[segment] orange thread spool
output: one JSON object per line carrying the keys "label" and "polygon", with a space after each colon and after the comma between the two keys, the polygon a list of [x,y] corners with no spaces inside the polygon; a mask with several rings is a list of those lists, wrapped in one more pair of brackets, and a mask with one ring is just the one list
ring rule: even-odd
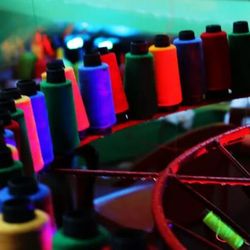
{"label": "orange thread spool", "polygon": [[169,107],[177,105],[182,102],[182,96],[178,65],[177,52],[175,45],[170,44],[169,39],[167,35],[157,35],[155,38],[155,45],[149,46],[149,51],[153,54],[154,60],[155,78],[156,84],[157,100],[158,106],[163,107]]}

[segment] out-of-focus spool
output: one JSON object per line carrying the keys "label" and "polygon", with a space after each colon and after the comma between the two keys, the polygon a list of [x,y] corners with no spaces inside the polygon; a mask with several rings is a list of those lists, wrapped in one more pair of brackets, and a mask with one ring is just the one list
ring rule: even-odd
{"label": "out-of-focus spool", "polygon": [[[16,109],[15,103],[13,99],[4,98],[0,97],[0,107],[6,109],[10,112],[11,117],[14,121],[18,123],[20,130],[20,144],[18,147],[19,152],[20,156],[20,160],[23,162],[24,166],[24,171],[25,175],[30,176],[32,176],[34,172],[34,168],[33,163],[31,152],[28,138],[26,125],[24,117],[24,113],[21,109]],[[12,129],[11,126],[10,129]],[[18,138],[17,141],[19,141]]]}
{"label": "out-of-focus spool", "polygon": [[182,101],[182,96],[180,80],[179,73],[177,53],[176,47],[170,43],[168,35],[157,35],[155,38],[154,45],[149,47],[149,51],[153,54],[154,60],[155,79],[156,83],[157,101],[159,107],[173,107],[180,104]]}
{"label": "out-of-focus spool", "polygon": [[1,110],[0,108],[0,126],[1,130],[4,134],[5,142],[11,144],[15,146],[18,146],[19,151],[20,149],[20,129],[19,124],[15,121],[11,119],[11,117],[10,113],[6,108],[2,108]]}
{"label": "out-of-focus spool", "polygon": [[20,79],[29,79],[33,77],[35,66],[36,61],[36,57],[34,53],[30,52],[24,52],[24,53],[20,55],[17,68],[17,77]]}
{"label": "out-of-focus spool", "polygon": [[28,200],[24,199],[13,199],[5,202],[3,206],[2,213],[0,216],[0,234],[1,250],[52,250],[52,234],[49,221],[49,218],[47,214],[40,210],[35,210]]}
{"label": "out-of-focus spool", "polygon": [[127,97],[129,105],[129,113],[133,119],[147,119],[151,118],[156,113],[157,109],[157,103],[155,85],[154,68],[153,59],[153,55],[148,52],[148,45],[146,41],[132,41],[131,44],[131,52],[127,53],[125,57],[126,59],[124,76],[125,90]]}
{"label": "out-of-focus spool", "polygon": [[72,91],[72,85],[70,81],[65,79],[65,75],[64,68],[56,62],[52,62],[47,65],[47,80],[40,83],[41,90],[44,94],[46,99],[46,105],[48,110],[49,120],[54,150],[54,154],[58,156],[70,153],[80,144],[77,128],[76,116],[75,112],[73,96]]}
{"label": "out-of-focus spool", "polygon": [[13,160],[16,161],[20,161],[20,158],[18,149],[14,146],[10,144],[6,144],[8,148],[10,148],[12,155]]}
{"label": "out-of-focus spool", "polygon": [[15,102],[16,107],[22,110],[23,110],[26,124],[28,137],[34,165],[34,169],[36,173],[37,172],[40,171],[43,167],[44,166],[44,162],[42,156],[41,149],[38,136],[37,131],[34,115],[30,98],[27,96],[21,96],[17,88],[6,88],[8,89],[3,89],[1,92],[1,96],[8,98],[13,98]]}
{"label": "out-of-focus spool", "polygon": [[29,96],[32,106],[34,116],[40,145],[42,155],[44,163],[46,165],[52,162],[54,158],[52,141],[49,124],[48,118],[48,114],[44,94],[36,89],[36,84],[34,81],[30,80],[22,80],[17,82],[17,86],[19,89],[21,94],[24,95]]}
{"label": "out-of-focus spool", "polygon": [[84,55],[84,65],[79,66],[79,78],[81,94],[84,101],[88,116],[89,117],[90,127],[93,132],[101,132],[112,127],[116,123],[116,119],[113,99],[110,78],[109,72],[108,65],[101,62],[100,55],[99,53],[90,53]]}
{"label": "out-of-focus spool", "polygon": [[4,203],[4,202],[10,199],[16,198],[25,197],[29,198],[32,203],[34,204],[35,208],[39,209],[45,212],[49,215],[51,222],[54,228],[56,227],[55,223],[53,207],[51,192],[49,188],[45,185],[41,183],[38,183],[33,177],[29,177],[21,176],[19,177],[13,178],[8,181],[8,185],[0,191],[0,208],[1,210]]}
{"label": "out-of-focus spool", "polygon": [[109,66],[110,77],[111,81],[112,91],[114,103],[115,111],[116,115],[127,111],[128,109],[128,104],[124,89],[122,80],[120,72],[115,53],[111,52],[109,52],[107,47],[98,48],[101,55],[101,61]]}
{"label": "out-of-focus spool", "polygon": [[4,139],[2,134],[0,134],[0,188],[1,188],[7,184],[8,180],[14,177],[21,176],[23,173],[23,164],[19,161],[17,161],[13,160],[11,149],[5,144]]}

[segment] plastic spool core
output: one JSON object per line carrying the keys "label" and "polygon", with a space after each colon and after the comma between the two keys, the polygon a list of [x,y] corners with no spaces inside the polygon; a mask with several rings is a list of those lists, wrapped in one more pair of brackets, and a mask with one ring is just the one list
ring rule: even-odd
{"label": "plastic spool core", "polygon": [[102,64],[100,56],[100,53],[98,52],[94,52],[96,53],[88,53],[84,55],[84,66],[87,67],[93,67],[98,66]]}
{"label": "plastic spool core", "polygon": [[10,194],[15,195],[28,195],[36,193],[38,190],[38,184],[34,178],[30,177],[20,176],[22,177],[17,177],[12,179],[8,181],[8,186]]}
{"label": "plastic spool core", "polygon": [[147,41],[143,40],[135,40],[137,41],[132,41],[130,45],[130,50],[131,54],[137,55],[141,55],[149,53],[148,52],[148,45]]}
{"label": "plastic spool core", "polygon": [[16,108],[14,100],[11,98],[7,98],[0,96],[0,106],[1,108],[5,108],[12,113],[12,112],[16,112]]}
{"label": "plastic spool core", "polygon": [[221,32],[222,30],[221,31],[221,26],[216,24],[217,25],[207,25],[206,28],[206,32],[208,33],[212,33]]}
{"label": "plastic spool core", "polygon": [[190,30],[184,30],[179,32],[179,36],[178,36],[180,40],[190,40],[195,39],[195,36],[194,31]]}
{"label": "plastic spool core", "polygon": [[2,125],[5,126],[11,124],[11,117],[10,112],[6,109],[1,109],[1,104],[0,107],[0,121],[2,121]]}
{"label": "plastic spool core", "polygon": [[64,69],[64,64],[59,61],[61,61],[63,60],[55,60],[47,64],[47,67],[46,72],[47,82],[50,83],[62,83],[66,81],[66,79]]}
{"label": "plastic spool core", "polygon": [[7,201],[3,203],[2,211],[3,215],[3,219],[5,222],[12,223],[20,223],[27,222],[35,218],[34,208],[29,199],[23,198],[16,198]]}
{"label": "plastic spool core", "polygon": [[37,87],[35,81],[31,80],[21,80],[19,81],[18,81],[16,85],[17,85],[18,89],[19,89],[21,94],[28,96],[36,95],[37,91]]}
{"label": "plastic spool core", "polygon": [[234,22],[233,25],[233,32],[236,33],[245,33],[249,32],[248,22],[246,21],[236,21],[238,22]]}
{"label": "plastic spool core", "polygon": [[1,91],[1,97],[10,99],[14,99],[16,100],[21,98],[21,95],[18,89],[16,88],[6,88],[2,90]]}
{"label": "plastic spool core", "polygon": [[93,211],[87,210],[76,210],[78,211],[74,211],[66,213],[63,217],[63,233],[66,235],[70,237],[82,239],[94,238],[98,233],[98,228],[96,220],[95,220]]}
{"label": "plastic spool core", "polygon": [[0,168],[4,168],[12,165],[14,161],[13,160],[11,150],[10,148],[6,146],[5,141],[4,143],[3,135],[1,135],[0,138]]}
{"label": "plastic spool core", "polygon": [[100,47],[99,49],[98,47],[98,52],[102,55],[110,53],[109,52],[109,51],[107,47]]}
{"label": "plastic spool core", "polygon": [[170,46],[170,40],[168,35],[160,34],[158,35],[156,35],[154,39],[155,48],[156,47],[166,47]]}

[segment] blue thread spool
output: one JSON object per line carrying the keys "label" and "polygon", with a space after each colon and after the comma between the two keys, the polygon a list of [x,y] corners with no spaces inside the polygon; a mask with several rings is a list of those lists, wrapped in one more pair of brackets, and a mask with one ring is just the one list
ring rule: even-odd
{"label": "blue thread spool", "polygon": [[33,177],[29,177],[21,176],[20,177],[16,177],[9,180],[7,186],[0,190],[0,210],[2,210],[3,203],[8,200],[15,198],[27,197],[31,200],[35,207],[46,212],[49,215],[53,225],[55,225],[54,222],[54,215],[52,202],[51,193],[50,189],[45,185],[37,182]]}
{"label": "blue thread spool", "polygon": [[205,88],[204,65],[202,47],[202,42],[200,38],[196,38],[194,32],[190,30],[179,31],[179,37],[173,40],[173,44],[177,47],[177,51],[181,82],[183,95],[183,101],[187,104],[191,104],[196,103],[201,101],[205,92]]}
{"label": "blue thread spool", "polygon": [[100,55],[99,53],[91,53],[84,56],[84,65],[79,65],[79,78],[81,94],[85,104],[90,123],[90,127],[93,132],[102,132],[107,129],[109,129],[116,123],[116,119],[113,99],[111,85],[109,70],[108,65],[101,62]]}
{"label": "blue thread spool", "polygon": [[38,136],[40,144],[42,155],[44,162],[46,165],[53,161],[54,157],[53,151],[53,147],[49,124],[47,108],[46,107],[46,103],[44,94],[40,91],[37,91],[36,84],[34,81],[30,80],[22,80],[17,82],[17,86],[19,89],[21,94],[24,95],[29,96],[31,101],[32,106],[35,120],[37,129]]}
{"label": "blue thread spool", "polygon": [[12,145],[16,147],[17,146],[16,143],[15,139],[14,134],[11,130],[7,129],[4,129],[4,135],[3,133],[4,137],[5,143],[8,144]]}

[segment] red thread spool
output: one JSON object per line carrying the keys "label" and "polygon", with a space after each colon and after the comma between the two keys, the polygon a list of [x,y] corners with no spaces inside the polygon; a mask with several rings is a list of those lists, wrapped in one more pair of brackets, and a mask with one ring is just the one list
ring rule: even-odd
{"label": "red thread spool", "polygon": [[157,101],[159,107],[172,107],[178,105],[182,102],[182,94],[180,81],[178,64],[177,53],[176,47],[170,43],[168,35],[157,35],[155,38],[155,44],[149,47],[149,51],[153,54],[154,60],[155,79],[156,83]]}
{"label": "red thread spool", "polygon": [[99,48],[99,52],[101,53],[101,61],[104,63],[108,64],[109,68],[111,82],[112,88],[113,99],[114,101],[115,113],[118,114],[125,112],[128,110],[128,104],[124,89],[120,72],[115,53],[111,52],[109,52],[107,48],[103,47],[104,48]]}
{"label": "red thread spool", "polygon": [[206,32],[202,33],[201,37],[203,44],[204,57],[206,74],[207,91],[211,92],[215,92],[226,91],[231,87],[231,73],[230,58],[228,41],[226,32],[222,31],[220,25],[207,25],[206,28]]}

